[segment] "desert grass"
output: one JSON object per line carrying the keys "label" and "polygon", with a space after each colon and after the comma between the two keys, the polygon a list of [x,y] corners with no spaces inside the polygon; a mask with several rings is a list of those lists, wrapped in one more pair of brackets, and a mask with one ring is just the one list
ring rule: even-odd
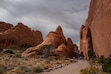
{"label": "desert grass", "polygon": [[47,71],[55,69],[61,65],[64,66],[62,65],[67,65],[73,62],[74,60],[70,58],[56,58],[52,57],[44,58],[38,58],[40,57],[36,58],[24,58],[20,56],[22,52],[21,50],[5,49],[1,52],[0,53],[0,74],[33,74],[42,72]]}

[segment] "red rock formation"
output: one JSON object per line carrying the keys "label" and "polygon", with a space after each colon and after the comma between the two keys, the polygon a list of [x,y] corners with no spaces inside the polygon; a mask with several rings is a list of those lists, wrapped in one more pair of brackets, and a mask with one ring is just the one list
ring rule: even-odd
{"label": "red rock formation", "polygon": [[2,32],[7,30],[11,28],[12,26],[13,28],[13,25],[8,23],[2,22],[0,22],[0,32]]}
{"label": "red rock formation", "polygon": [[59,25],[56,30],[57,31],[52,32],[54,31],[48,33],[47,37],[45,39],[41,44],[36,46],[37,47],[31,48],[33,49],[30,48],[23,52],[22,55],[24,57],[30,57],[35,54],[37,54],[37,52],[42,46],[47,45],[53,45],[54,47],[58,47],[60,44],[65,43],[66,43],[66,40],[63,34],[63,33],[62,29]]}
{"label": "red rock formation", "polygon": [[60,47],[59,45],[57,49],[55,49],[55,54],[58,56],[64,56],[69,57],[73,56],[74,52],[74,45],[70,37],[69,39],[68,37],[67,42],[66,44],[61,44]]}
{"label": "red rock formation", "polygon": [[56,53],[54,54],[60,57],[64,56],[69,57],[69,51],[68,47],[64,44],[60,44],[62,45],[59,45],[57,49],[56,48],[54,53]]}
{"label": "red rock formation", "polygon": [[75,53],[79,53],[78,47],[75,43],[74,45],[74,51]]}
{"label": "red rock formation", "polygon": [[55,47],[54,51],[52,52],[57,56],[62,56],[63,57],[64,56],[69,57],[73,56],[74,52],[74,50],[79,49],[75,47],[78,47],[74,44],[73,43],[71,39],[72,38],[68,38],[66,42],[66,40],[61,27],[59,25],[56,30],[57,31],[51,32],[50,31],[44,41],[40,44],[34,47],[30,48],[29,48],[21,54],[23,55],[21,56],[26,57],[32,57],[38,53],[39,49],[40,49],[45,45],[51,45]]}
{"label": "red rock formation", "polygon": [[54,33],[53,31],[48,33],[47,37],[45,39],[42,43],[42,45],[52,45],[56,47],[58,47],[60,44],[65,43],[66,43],[66,40],[61,27],[59,25]]}
{"label": "red rock formation", "polygon": [[18,48],[23,47],[27,47],[34,46],[41,43],[43,40],[41,32],[32,30],[26,26],[21,23],[17,23],[19,24],[15,26],[10,28],[10,29],[7,30],[3,32],[0,32],[0,48],[17,48],[20,47]]}
{"label": "red rock formation", "polygon": [[67,42],[68,52],[68,56],[72,56],[73,53],[74,55],[74,49],[75,51],[74,47],[75,48],[73,43],[71,39],[72,38],[67,38]]}
{"label": "red rock formation", "polygon": [[111,53],[111,0],[91,0],[89,11],[89,14],[86,22],[86,26],[87,26],[89,27],[91,31],[92,41],[93,48],[97,56],[98,55],[105,55],[103,56],[108,57]]}
{"label": "red rock formation", "polygon": [[89,57],[87,56],[88,54],[88,50],[92,48],[91,42],[92,44],[91,39],[91,35],[89,27],[82,25],[80,32],[80,47],[81,53],[82,51],[85,57]]}

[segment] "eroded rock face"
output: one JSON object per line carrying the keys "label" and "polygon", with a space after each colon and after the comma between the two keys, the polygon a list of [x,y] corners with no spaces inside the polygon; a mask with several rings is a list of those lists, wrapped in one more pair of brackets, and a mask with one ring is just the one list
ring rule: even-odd
{"label": "eroded rock face", "polygon": [[66,43],[66,40],[61,27],[59,25],[56,29],[56,31],[54,33],[53,31],[48,33],[47,37],[45,39],[42,43],[42,45],[52,45],[56,47],[58,47],[60,44],[65,43]]}
{"label": "eroded rock face", "polygon": [[61,44],[60,47],[59,45],[57,49],[55,49],[55,54],[58,56],[62,57],[63,56],[67,56],[68,58],[68,50],[69,50],[67,46],[65,44]]}
{"label": "eroded rock face", "polygon": [[59,45],[57,49],[55,49],[55,53],[57,56],[61,56],[72,57],[74,53],[74,45],[70,37],[69,39],[68,37],[67,42],[66,44],[61,44],[60,47]]}
{"label": "eroded rock face", "polygon": [[86,23],[86,27],[87,26],[90,28],[91,32],[92,40],[93,48],[96,54],[96,55],[100,56],[101,55],[105,55],[103,56],[108,57],[111,53],[111,0],[91,0],[90,6],[89,13]]}
{"label": "eroded rock face", "polygon": [[54,52],[53,53],[58,56],[64,56],[68,57],[72,55],[73,53],[74,55],[74,45],[71,39],[69,37],[66,42],[66,40],[61,27],[59,25],[56,30],[57,31],[51,32],[50,31],[44,41],[40,44],[32,48],[29,48],[21,54],[23,55],[21,56],[26,57],[31,57],[37,54],[39,50],[40,49],[45,45],[51,45],[55,47]]}
{"label": "eroded rock face", "polygon": [[82,25],[80,32],[80,47],[81,53],[82,51],[84,55],[87,59],[88,55],[87,57],[88,53],[88,50],[92,48],[91,34],[90,31],[89,27],[87,26]]}
{"label": "eroded rock face", "polygon": [[12,24],[6,23],[1,21],[0,24],[0,32],[3,32],[11,28],[12,27],[14,26]]}
{"label": "eroded rock face", "polygon": [[7,30],[2,32],[0,32],[0,48],[3,48],[1,49],[6,48],[22,48],[26,47],[35,46],[39,44],[43,41],[42,35],[40,31],[36,31],[32,30],[26,26],[21,23],[19,23],[15,26],[14,26]]}
{"label": "eroded rock face", "polygon": [[[49,32],[47,36],[44,41],[40,44],[34,47],[33,49],[29,48],[21,54],[23,55],[21,56],[26,57],[31,57],[32,55],[36,54],[34,55],[36,55],[39,49],[43,47],[45,45],[51,45],[55,47],[57,47],[61,44],[64,43],[66,43],[66,40],[63,34],[62,29],[59,25],[56,29],[56,31]],[[34,53],[34,54],[33,54],[30,53]],[[31,55],[30,55],[28,54],[32,54]]]}

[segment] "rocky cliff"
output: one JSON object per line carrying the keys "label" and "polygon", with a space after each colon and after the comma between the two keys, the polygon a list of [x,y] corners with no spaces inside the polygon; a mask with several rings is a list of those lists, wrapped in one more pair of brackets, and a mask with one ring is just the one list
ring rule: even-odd
{"label": "rocky cliff", "polygon": [[106,57],[108,57],[111,53],[111,0],[91,0],[89,11],[89,13],[88,17],[86,21],[86,24],[85,25],[89,27],[91,32],[92,42],[93,48],[97,56],[104,55]]}
{"label": "rocky cliff", "polygon": [[9,25],[11,24],[4,23],[0,23],[0,26],[3,26],[1,27],[0,28],[3,29],[0,33],[0,47],[1,49],[6,48],[22,48],[26,47],[35,46],[39,44],[43,41],[42,35],[40,31],[36,31],[32,30],[26,26],[21,23],[19,23],[15,26]]}

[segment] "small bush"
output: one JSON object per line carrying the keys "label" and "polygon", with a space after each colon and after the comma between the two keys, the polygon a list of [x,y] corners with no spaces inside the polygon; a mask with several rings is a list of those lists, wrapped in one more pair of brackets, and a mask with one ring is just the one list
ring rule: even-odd
{"label": "small bush", "polygon": [[41,55],[42,57],[46,57],[54,55],[53,52],[54,46],[50,45],[44,45],[43,47],[38,50],[38,55]]}
{"label": "small bush", "polygon": [[43,72],[43,68],[40,66],[36,66],[38,67],[34,67],[33,70],[34,73],[39,73]]}
{"label": "small bush", "polygon": [[45,64],[44,67],[44,69],[48,69],[52,67],[52,65],[50,64]]}
{"label": "small bush", "polygon": [[13,49],[9,49],[5,51],[5,53],[16,54],[11,50]]}
{"label": "small bush", "polygon": [[16,58],[21,58],[21,55],[20,54],[16,54],[15,57]]}
{"label": "small bush", "polygon": [[111,73],[111,58],[110,57],[106,59],[104,64],[102,66],[103,71],[109,73]]}
{"label": "small bush", "polygon": [[59,61],[59,60],[55,63],[59,65],[62,64],[62,61]]}
{"label": "small bush", "polygon": [[45,61],[46,64],[49,64],[51,61],[50,57],[49,59],[48,57]]}
{"label": "small bush", "polygon": [[16,73],[21,74],[25,74],[25,73],[30,71],[30,69],[29,69],[25,66],[20,66],[16,69]]}
{"label": "small bush", "polygon": [[103,55],[98,58],[98,63],[103,64],[104,64],[105,60],[104,56]]}
{"label": "small bush", "polygon": [[100,68],[91,67],[89,68],[81,69],[80,72],[80,74],[106,74],[99,69]]}

